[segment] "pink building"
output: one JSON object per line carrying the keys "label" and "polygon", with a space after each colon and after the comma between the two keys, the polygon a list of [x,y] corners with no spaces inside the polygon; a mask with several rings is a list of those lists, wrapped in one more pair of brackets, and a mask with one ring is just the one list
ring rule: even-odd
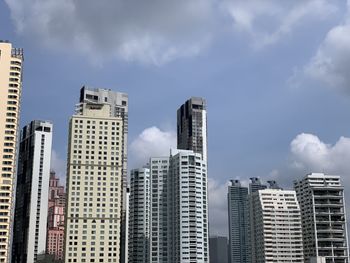
{"label": "pink building", "polygon": [[64,239],[64,224],[65,202],[65,197],[64,186],[59,186],[59,178],[55,176],[55,172],[51,172],[50,176],[49,191],[49,201],[48,215],[47,248],[47,253],[55,256],[55,260],[62,260],[64,253],[63,249]]}

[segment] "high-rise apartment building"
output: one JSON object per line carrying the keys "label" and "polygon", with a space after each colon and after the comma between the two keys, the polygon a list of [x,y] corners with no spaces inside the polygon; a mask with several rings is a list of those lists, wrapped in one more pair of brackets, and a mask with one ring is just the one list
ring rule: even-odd
{"label": "high-rise apartment building", "polygon": [[130,184],[129,211],[129,216],[128,247],[128,261],[135,263],[139,262],[142,263],[149,263],[149,254],[150,248],[149,244],[150,240],[150,174],[150,168],[131,169]]}
{"label": "high-rise apartment building", "polygon": [[126,217],[126,199],[127,177],[127,146],[128,124],[128,95],[124,93],[119,92],[115,92],[109,89],[92,88],[85,86],[80,90],[80,108],[83,103],[97,104],[103,104],[110,105],[110,117],[121,117],[123,124],[120,131],[118,133],[120,140],[120,144],[121,158],[120,163],[122,170],[122,185],[121,208],[121,231],[120,244],[121,248],[120,251],[121,263],[126,262],[127,256],[125,254],[125,250],[127,245],[126,238],[126,224],[127,226]]}
{"label": "high-rise apartment building", "polygon": [[169,205],[173,208],[172,217],[174,229],[173,236],[173,262],[190,263],[200,263],[209,262],[208,207],[207,184],[207,161],[202,159],[202,155],[191,151],[179,150],[177,154],[170,157],[169,176],[170,182],[173,187],[170,192],[171,196]]}
{"label": "high-rise apartment building", "polygon": [[251,197],[251,205],[254,212],[251,216],[255,218],[251,227],[252,235],[254,244],[252,254],[252,262],[257,263],[270,263],[277,262],[281,263],[304,262],[303,252],[300,207],[297,200],[295,191],[291,191],[276,189],[264,189],[253,193]]}
{"label": "high-rise apartment building", "polygon": [[311,258],[319,260],[325,259],[326,263],[349,263],[349,255],[347,235],[347,227],[345,210],[344,189],[341,184],[339,176],[329,175],[321,173],[313,173],[307,175],[301,180],[295,181],[294,185],[300,205],[301,209],[303,232],[305,262],[310,262]]}
{"label": "high-rise apartment building", "polygon": [[169,157],[153,157],[150,159],[151,191],[150,201],[151,203],[151,218],[150,241],[150,262],[154,263],[171,262],[172,242],[172,233],[173,227],[171,226],[172,212],[172,207],[167,203],[171,202],[171,188],[169,174]]}
{"label": "high-rise apartment building", "polygon": [[202,155],[193,151],[181,150],[173,151],[170,158],[151,158],[150,164],[151,168],[151,238],[151,262],[181,262],[185,263],[200,262],[200,263],[209,262],[208,212],[207,183],[207,174],[206,161],[202,159]]}
{"label": "high-rise apartment building", "polygon": [[228,196],[227,194],[228,202],[229,242],[229,250],[230,262],[250,263],[250,247],[249,224],[249,215],[248,192],[248,188],[241,186],[240,180],[231,180],[231,184],[228,188]]}
{"label": "high-rise apartment building", "polygon": [[196,153],[200,153],[203,159],[207,161],[207,121],[206,102],[203,98],[193,97],[186,101],[177,111],[177,149],[192,150]]}
{"label": "high-rise apartment building", "polygon": [[36,262],[38,254],[43,254],[46,250],[48,204],[50,169],[52,142],[52,124],[45,121],[33,121],[23,128],[21,132],[18,162],[18,169],[16,189],[16,202],[13,233],[12,260],[13,263],[32,263]]}
{"label": "high-rise apartment building", "polygon": [[209,238],[210,258],[210,263],[228,263],[228,242],[227,237],[223,236],[214,236]]}
{"label": "high-rise apartment building", "polygon": [[121,254],[126,249],[121,247],[121,222],[124,216],[122,212],[123,206],[124,179],[126,167],[127,104],[128,99],[126,94],[100,89],[89,89],[84,86],[81,90],[80,103],[77,108],[77,113],[71,118],[69,126],[69,138],[67,168],[67,210],[65,222],[65,262],[119,262]]}
{"label": "high-rise apartment building", "polygon": [[1,197],[0,202],[0,262],[10,262],[11,251],[11,228],[14,205],[14,185],[16,173],[17,133],[19,125],[20,104],[22,84],[22,75],[23,49],[13,48],[11,43],[4,41],[0,41],[0,129],[0,171],[1,173],[0,188]]}
{"label": "high-rise apartment building", "polygon": [[64,256],[64,249],[63,251],[64,243],[64,227],[65,205],[66,200],[65,196],[64,187],[59,184],[59,179],[52,170],[50,174],[49,189],[48,212],[47,235],[46,250],[47,254],[53,255],[55,260],[62,260]]}

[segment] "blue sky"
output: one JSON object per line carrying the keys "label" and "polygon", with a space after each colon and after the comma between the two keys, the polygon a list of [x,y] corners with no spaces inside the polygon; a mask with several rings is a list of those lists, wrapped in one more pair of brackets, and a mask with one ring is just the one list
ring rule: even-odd
{"label": "blue sky", "polygon": [[229,179],[239,178],[245,182],[252,176],[277,179],[284,186],[290,187],[293,180],[311,171],[342,174],[345,185],[350,185],[348,177],[350,169],[347,159],[350,155],[350,99],[350,28],[347,2],[319,0],[189,0],[167,1],[105,0],[101,1],[5,0],[0,3],[0,39],[8,39],[17,47],[23,47],[25,51],[25,62],[21,120],[22,126],[34,119],[49,119],[54,123],[53,167],[64,177],[64,162],[66,156],[68,118],[74,113],[74,105],[78,102],[79,90],[83,84],[129,93],[129,169],[141,165],[152,155],[167,154],[170,146],[175,146],[176,109],[190,96],[201,96],[207,99],[208,108],[209,160],[211,232],[215,234],[226,234],[226,186]]}

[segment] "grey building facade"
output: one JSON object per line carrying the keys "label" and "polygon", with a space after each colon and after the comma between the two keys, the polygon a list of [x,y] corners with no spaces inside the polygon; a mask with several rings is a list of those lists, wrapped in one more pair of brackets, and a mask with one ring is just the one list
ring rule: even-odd
{"label": "grey building facade", "polygon": [[258,190],[262,190],[267,188],[267,186],[261,183],[261,182],[260,178],[256,177],[252,177],[251,179],[250,177],[250,181],[251,181],[249,185],[249,194],[251,194],[258,191]]}
{"label": "grey building facade", "polygon": [[129,209],[129,220],[128,243],[128,262],[137,263],[149,263],[149,254],[150,248],[149,244],[150,220],[150,168],[131,169],[130,184]]}
{"label": "grey building facade", "polygon": [[248,192],[248,188],[241,186],[240,180],[231,180],[231,184],[228,188],[228,193],[227,197],[228,201],[228,211],[229,233],[229,256],[230,262],[234,263],[238,262],[243,263],[248,263],[250,259],[250,248],[249,225],[249,221]]}
{"label": "grey building facade", "polygon": [[210,252],[209,251],[210,257],[210,263],[228,263],[228,241],[227,237],[223,236],[214,236],[209,238],[209,242]]}

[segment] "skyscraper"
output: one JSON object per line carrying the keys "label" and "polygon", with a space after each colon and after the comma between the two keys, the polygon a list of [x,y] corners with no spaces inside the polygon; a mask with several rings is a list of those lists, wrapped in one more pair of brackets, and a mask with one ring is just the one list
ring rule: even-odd
{"label": "skyscraper", "polygon": [[125,180],[126,160],[127,114],[127,107],[128,99],[126,94],[113,91],[83,87],[81,90],[80,103],[77,108],[77,113],[71,118],[69,126],[69,138],[67,168],[67,210],[65,224],[65,262],[119,262],[121,254],[126,249],[121,246],[121,222],[126,215],[122,213],[123,205],[123,196]]}
{"label": "skyscraper", "polygon": [[59,179],[52,170],[50,174],[49,189],[48,212],[47,235],[46,250],[47,254],[54,255],[54,260],[62,260],[64,255],[63,251],[64,243],[64,225],[65,207],[66,195],[65,197],[64,187],[59,184]]}
{"label": "skyscraper", "polygon": [[258,191],[258,190],[262,190],[267,188],[267,186],[262,184],[259,178],[257,177],[253,177],[249,179],[251,180],[249,181],[251,181],[249,185],[249,193],[251,194]]}
{"label": "skyscraper", "polygon": [[174,249],[173,254],[173,262],[189,263],[195,262],[200,263],[209,262],[208,208],[207,185],[207,164],[205,160],[202,160],[202,155],[191,151],[180,150],[170,157],[169,176],[170,182],[173,187],[171,190],[171,197],[169,205],[173,208],[172,216],[174,231],[172,240]]}
{"label": "skyscraper", "polygon": [[228,188],[228,207],[229,229],[229,244],[230,262],[235,263],[235,262],[246,263],[250,262],[250,249],[249,226],[249,219],[248,188],[241,186],[240,180],[231,180],[231,184]]}
{"label": "skyscraper", "polygon": [[302,240],[301,219],[300,210],[295,191],[282,190],[278,189],[264,189],[253,193],[251,197],[251,205],[254,212],[251,216],[255,218],[251,226],[252,236],[252,242],[254,242],[252,254],[252,262],[257,263],[279,262],[280,263],[304,262]]}
{"label": "skyscraper", "polygon": [[228,263],[228,242],[227,237],[223,236],[214,236],[209,238],[210,256],[210,263]]}
{"label": "skyscraper", "polygon": [[325,259],[326,263],[336,262],[349,263],[349,255],[347,235],[347,228],[344,195],[344,189],[341,184],[339,176],[330,175],[326,175],[322,173],[313,173],[307,175],[301,180],[295,181],[294,185],[301,208],[305,261],[308,262],[313,258]]}
{"label": "skyscraper", "polygon": [[151,195],[150,199],[151,203],[151,218],[150,241],[150,262],[154,263],[171,262],[172,242],[173,227],[171,226],[172,212],[172,207],[167,203],[171,204],[171,188],[169,174],[169,157],[150,157],[150,164],[151,186]]}
{"label": "skyscraper", "polygon": [[200,153],[202,155],[202,159],[207,160],[207,122],[206,101],[202,98],[192,97],[183,104],[177,111],[177,149],[192,150],[196,153]]}
{"label": "skyscraper", "polygon": [[128,247],[128,262],[137,262],[148,263],[149,259],[150,245],[149,247],[150,237],[150,168],[131,169],[130,186],[129,211],[129,216]]}
{"label": "skyscraper", "polygon": [[151,217],[151,262],[198,263],[209,262],[208,212],[207,187],[207,176],[206,161],[202,159],[202,155],[189,150],[174,150],[171,154],[170,158],[151,158]]}
{"label": "skyscraper", "polygon": [[0,201],[0,262],[10,262],[11,248],[11,227],[14,205],[14,181],[16,174],[16,163],[17,143],[20,107],[22,84],[22,74],[23,50],[18,48],[13,48],[11,43],[4,41],[0,41],[0,129],[0,169],[1,173],[0,190],[2,197]]}
{"label": "skyscraper", "polygon": [[[190,204],[189,208],[192,209],[194,204],[200,201],[196,199],[201,195],[201,206],[198,206],[197,211],[202,213],[202,220],[197,221],[202,223],[197,225],[200,227],[195,231],[198,233],[202,232],[203,236],[203,240],[196,240],[203,243],[202,259],[199,255],[197,262],[209,262],[209,239],[208,216],[208,207],[207,168],[208,164],[207,153],[207,107],[205,99],[197,97],[192,97],[183,104],[177,111],[177,148],[181,150],[189,150],[196,154],[201,154],[192,157],[188,156],[190,168],[200,169],[199,166],[202,166],[203,173],[200,179],[197,174],[194,178],[192,173],[188,178],[179,174],[170,177],[172,178],[179,179],[181,183],[188,184],[189,188],[193,187],[194,180],[198,184],[197,189],[193,188],[188,197]],[[173,160],[172,158],[169,166],[173,166],[177,157],[176,156],[186,159],[180,151],[178,155],[173,156]],[[183,262],[194,262],[193,252],[190,252],[189,261],[180,261]],[[186,169],[182,164],[186,162],[179,161],[179,165],[180,169],[182,166]],[[201,163],[196,161],[199,157],[204,161]],[[183,253],[181,260],[185,260],[186,256]],[[177,190],[175,187],[175,201],[177,196]],[[190,217],[190,229],[193,223]],[[193,249],[193,245],[190,240],[190,248]],[[180,212],[183,213],[184,209],[180,209]],[[194,164],[190,162],[195,159]],[[173,171],[171,167],[169,171]]]}
{"label": "skyscraper", "polygon": [[48,203],[49,186],[52,138],[52,124],[44,121],[33,121],[23,128],[21,132],[18,169],[16,191],[16,202],[13,234],[12,263],[32,263],[36,262],[38,254],[45,253],[46,249]]}

